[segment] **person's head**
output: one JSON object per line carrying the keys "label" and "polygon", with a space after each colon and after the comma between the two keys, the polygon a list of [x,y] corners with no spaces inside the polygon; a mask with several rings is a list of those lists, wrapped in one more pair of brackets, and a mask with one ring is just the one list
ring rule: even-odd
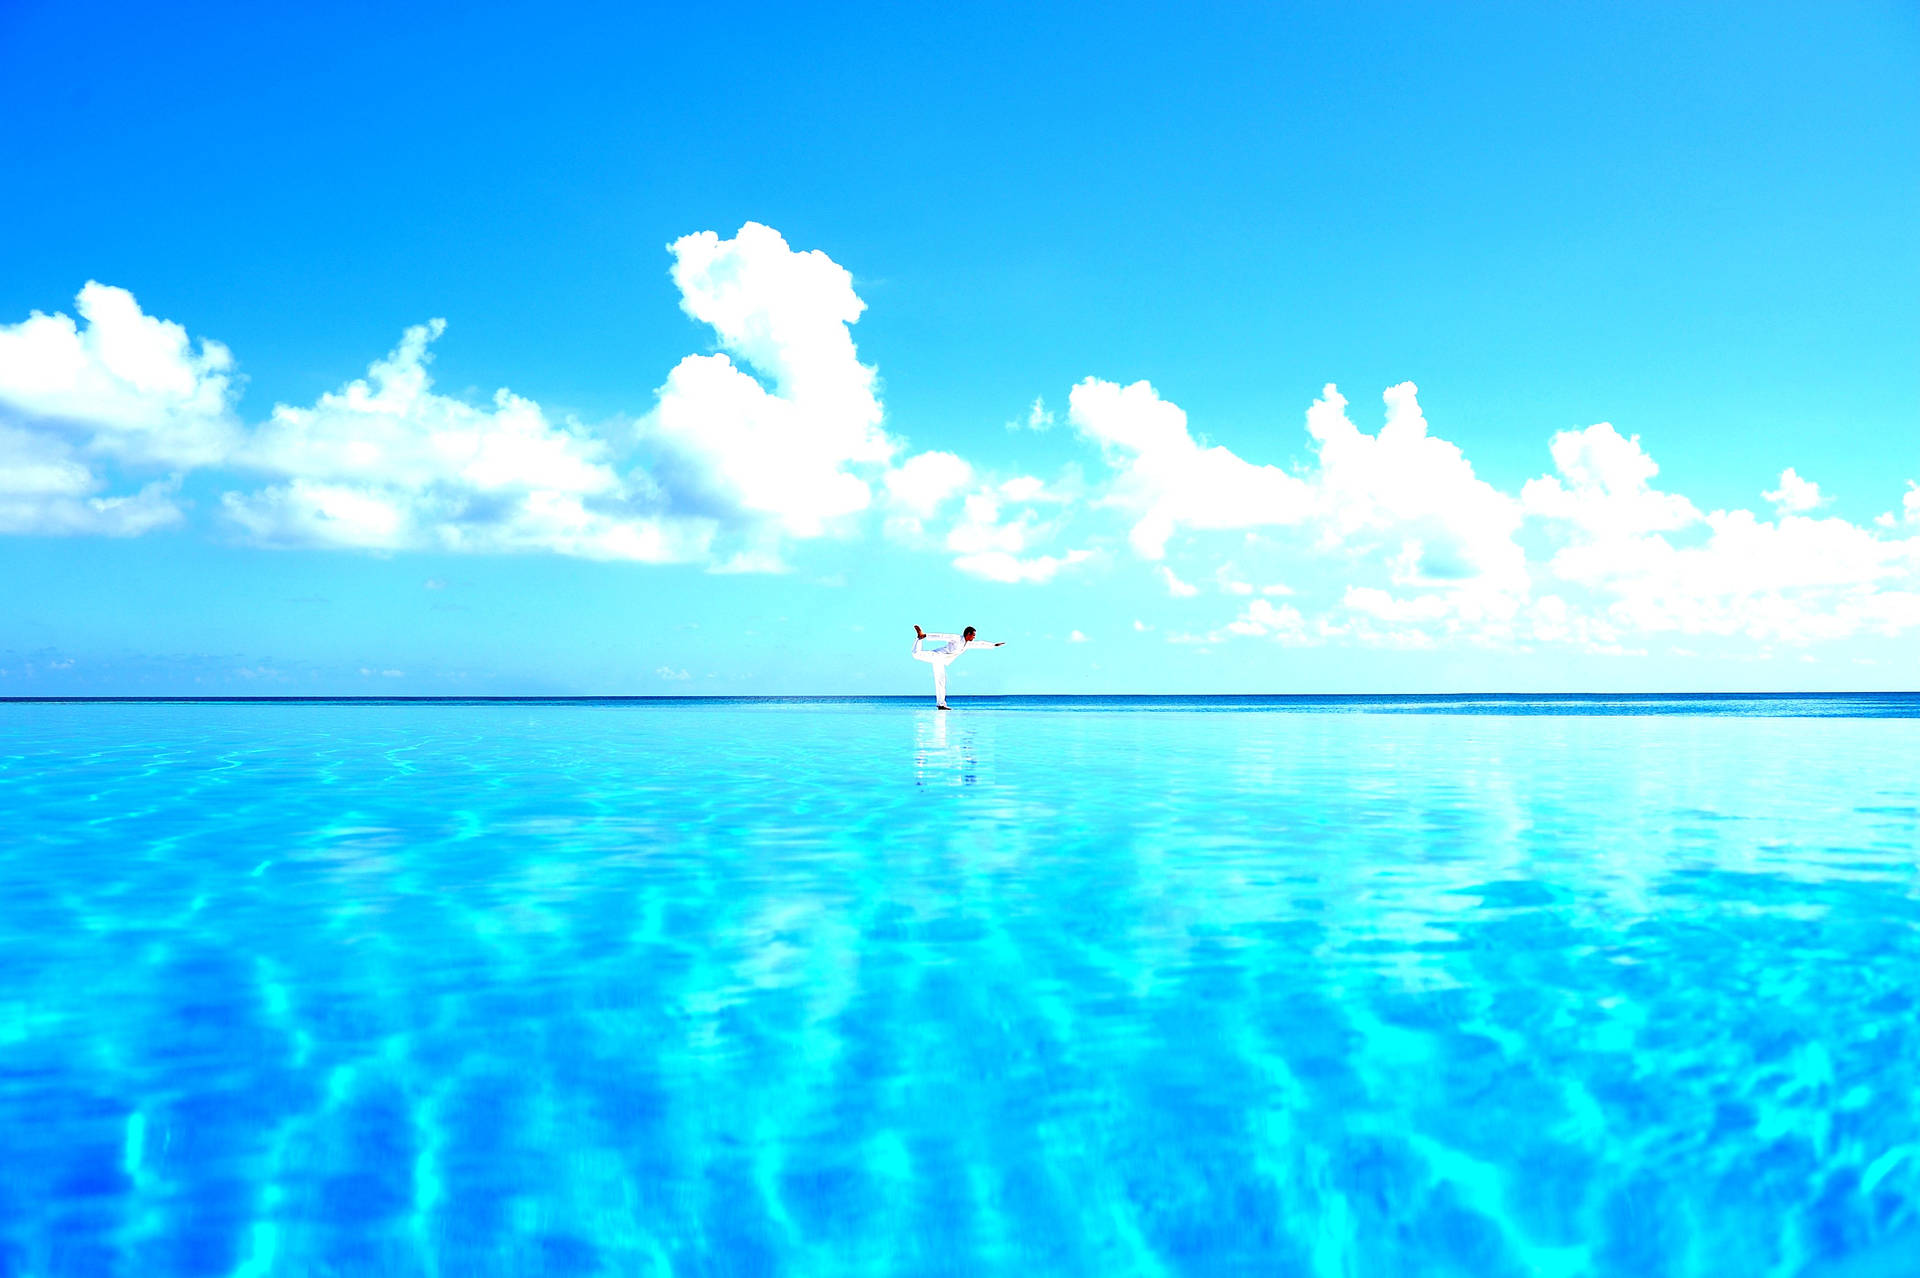
{"label": "person's head", "polygon": [[975,627],[969,626],[963,630],[963,640],[971,641],[975,638],[976,632]]}

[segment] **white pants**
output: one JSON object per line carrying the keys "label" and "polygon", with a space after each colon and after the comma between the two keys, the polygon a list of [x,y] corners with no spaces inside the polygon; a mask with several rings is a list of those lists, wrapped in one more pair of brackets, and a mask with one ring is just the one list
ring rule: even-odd
{"label": "white pants", "polygon": [[921,645],[923,641],[916,639],[912,654],[915,659],[929,663],[932,667],[935,699],[937,705],[944,706],[946,702],[946,688],[947,668],[953,657],[947,653],[923,651]]}

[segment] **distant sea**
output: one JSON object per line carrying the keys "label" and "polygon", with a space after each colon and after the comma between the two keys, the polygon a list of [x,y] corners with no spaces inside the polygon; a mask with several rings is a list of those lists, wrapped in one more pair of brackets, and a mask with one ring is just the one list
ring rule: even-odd
{"label": "distant sea", "polygon": [[[974,710],[1149,710],[1476,714],[1621,715],[1657,714],[1804,717],[1920,717],[1920,692],[1731,693],[1462,693],[1440,694],[1021,694],[954,697]],[[927,696],[785,695],[781,696],[287,697],[0,697],[3,704],[209,704],[405,706],[678,706],[925,706]]]}
{"label": "distant sea", "polygon": [[1920,1216],[1920,695],[960,698],[942,715],[923,698],[0,701],[0,1274],[666,1274],[1891,1275],[1916,1272]]}

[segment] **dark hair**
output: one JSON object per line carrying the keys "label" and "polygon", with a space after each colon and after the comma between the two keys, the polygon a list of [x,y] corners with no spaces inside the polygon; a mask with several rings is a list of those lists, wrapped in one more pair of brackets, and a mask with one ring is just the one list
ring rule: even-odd
{"label": "dark hair", "polygon": [[971,626],[966,626],[963,631],[963,637],[969,637],[977,633],[975,627]]}

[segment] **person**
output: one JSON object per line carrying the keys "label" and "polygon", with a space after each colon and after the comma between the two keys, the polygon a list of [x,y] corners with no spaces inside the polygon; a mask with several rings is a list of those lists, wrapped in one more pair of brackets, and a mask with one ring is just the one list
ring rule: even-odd
{"label": "person", "polygon": [[[946,700],[946,681],[947,667],[963,652],[972,648],[990,648],[1004,646],[1004,642],[992,643],[976,640],[976,628],[968,625],[960,635],[940,632],[927,632],[915,623],[916,638],[912,654],[914,658],[932,665],[936,708],[942,710],[949,709]],[[945,641],[933,647],[923,648],[923,644],[929,640]]]}

